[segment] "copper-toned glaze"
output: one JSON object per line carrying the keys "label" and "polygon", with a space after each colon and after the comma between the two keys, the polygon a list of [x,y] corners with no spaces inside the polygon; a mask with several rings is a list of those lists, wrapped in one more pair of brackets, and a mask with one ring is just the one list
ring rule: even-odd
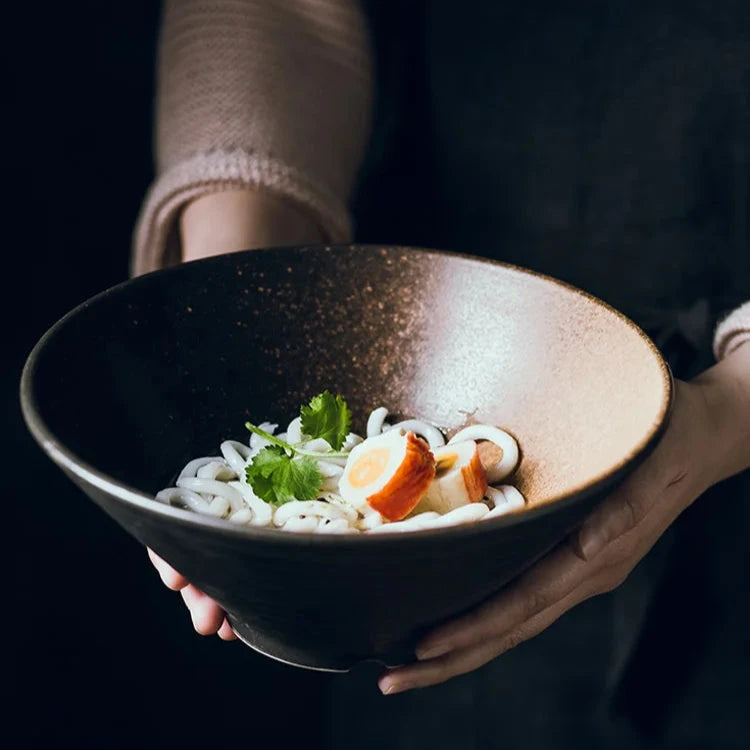
{"label": "copper-toned glaze", "polygon": [[[224,606],[243,640],[279,659],[319,668],[345,669],[362,658],[403,661],[423,629],[482,600],[565,536],[603,495],[652,448],[665,426],[672,395],[670,372],[649,339],[627,318],[581,291],[521,269],[454,254],[395,247],[338,246],[259,250],[204,260],[126,282],[78,307],[48,332],[29,358],[21,386],[25,419],[39,443],[82,489],[134,536],[149,545]],[[243,438],[246,419],[288,421],[310,397],[327,388],[346,396],[361,431],[369,409],[383,404],[401,416],[417,416],[452,431],[468,422],[488,422],[505,428],[519,440],[522,458],[514,481],[529,500],[529,509],[516,515],[462,527],[391,536],[339,537],[289,534],[269,529],[245,528],[156,503],[152,498],[190,458],[215,452],[223,438]]]}

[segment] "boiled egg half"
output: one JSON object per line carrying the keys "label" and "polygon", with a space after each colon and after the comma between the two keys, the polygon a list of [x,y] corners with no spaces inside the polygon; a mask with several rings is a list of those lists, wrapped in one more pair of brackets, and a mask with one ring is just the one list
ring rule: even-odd
{"label": "boiled egg half", "polygon": [[393,429],[384,433],[368,438],[352,449],[339,482],[339,490],[343,499],[359,510],[368,505],[390,521],[398,521],[407,516],[415,507],[428,489],[435,475],[435,460],[427,443],[412,432]]}

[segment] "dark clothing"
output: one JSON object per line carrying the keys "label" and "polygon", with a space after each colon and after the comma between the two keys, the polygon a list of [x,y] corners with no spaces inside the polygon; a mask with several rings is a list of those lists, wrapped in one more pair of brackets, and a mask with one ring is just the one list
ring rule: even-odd
{"label": "dark clothing", "polygon": [[[750,296],[748,161],[750,150],[750,5],[744,2],[562,2],[553,6],[541,0],[452,3],[437,1],[421,4],[377,2],[371,12],[378,63],[378,106],[373,144],[357,198],[358,240],[449,248],[507,261],[555,275],[599,296],[634,319],[655,339],[678,377],[686,379],[712,364],[711,337],[717,318]],[[684,514],[616,592],[583,603],[542,634],[471,675],[423,691],[380,699],[374,686],[375,669],[366,665],[352,678],[334,683],[331,704],[331,747],[582,748],[736,748],[750,746],[750,691],[744,678],[750,659],[749,481],[747,473],[711,490]]]}

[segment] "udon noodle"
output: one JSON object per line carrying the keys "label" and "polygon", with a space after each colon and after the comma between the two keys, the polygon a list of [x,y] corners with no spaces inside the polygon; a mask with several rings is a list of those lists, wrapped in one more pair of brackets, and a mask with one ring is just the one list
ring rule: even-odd
{"label": "udon noodle", "polygon": [[260,429],[286,443],[302,446],[309,453],[334,453],[315,459],[322,480],[316,500],[293,500],[276,506],[258,497],[246,477],[246,470],[256,456],[272,442],[258,434],[252,434],[247,444],[231,439],[220,444],[220,455],[196,458],[187,463],[178,476],[174,486],[157,492],[155,500],[241,525],[276,528],[284,531],[332,534],[375,534],[418,531],[487,520],[520,510],[525,506],[524,498],[515,486],[503,482],[515,469],[518,462],[518,447],[513,437],[497,427],[486,425],[472,425],[460,431],[447,443],[444,434],[436,427],[420,420],[411,419],[391,424],[387,423],[388,410],[383,406],[371,411],[366,426],[366,440],[391,433],[416,435],[427,443],[437,457],[461,441],[485,440],[500,447],[500,460],[484,466],[486,477],[481,498],[441,512],[421,501],[404,519],[390,520],[367,503],[353,503],[342,495],[342,481],[350,452],[365,441],[365,437],[349,432],[340,451],[332,452],[329,444],[321,438],[310,439],[302,433],[301,419],[297,417],[290,422],[285,431],[277,434],[278,425],[266,422],[260,425]]}

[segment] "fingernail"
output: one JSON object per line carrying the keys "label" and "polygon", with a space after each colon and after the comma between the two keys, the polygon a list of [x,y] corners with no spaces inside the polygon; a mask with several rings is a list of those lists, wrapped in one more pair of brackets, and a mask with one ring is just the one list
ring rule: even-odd
{"label": "fingernail", "polygon": [[439,657],[451,651],[452,647],[449,643],[441,642],[430,646],[417,648],[415,652],[418,660],[426,660]]}
{"label": "fingernail", "polygon": [[604,545],[604,541],[598,534],[592,533],[581,534],[579,541],[580,550],[584,560],[589,561],[595,557],[601,550]]}
{"label": "fingernail", "polygon": [[385,679],[381,681],[379,686],[381,691],[383,695],[389,695],[398,693],[406,689],[408,687],[402,683],[401,685],[393,681]]}

